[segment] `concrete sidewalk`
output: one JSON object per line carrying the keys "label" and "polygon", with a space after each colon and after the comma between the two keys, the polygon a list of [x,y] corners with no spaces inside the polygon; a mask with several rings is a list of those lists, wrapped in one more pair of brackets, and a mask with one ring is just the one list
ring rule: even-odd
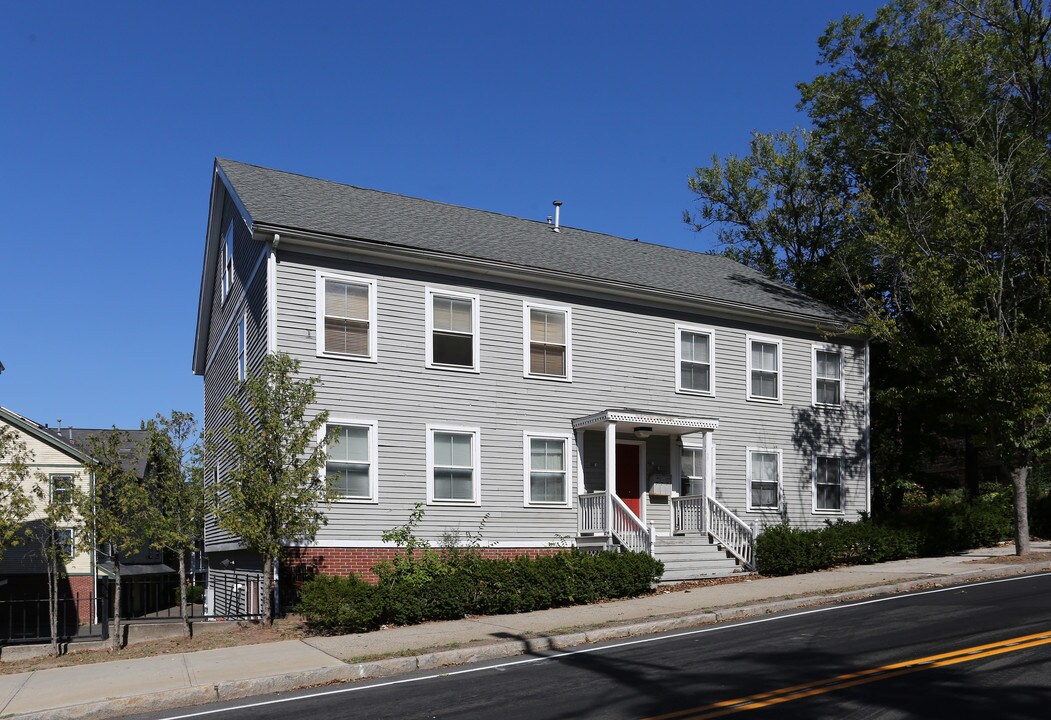
{"label": "concrete sidewalk", "polygon": [[[51,669],[0,676],[0,717],[12,716],[20,720],[111,717],[235,699],[320,685],[436,668],[651,633],[918,588],[930,584],[950,584],[1051,570],[1051,559],[1021,564],[985,564],[981,560],[1012,553],[1011,546],[972,551],[958,556],[919,559],[844,568],[782,578],[751,579],[735,583],[664,592],[641,598],[513,615],[481,617],[419,625],[345,636],[314,638]],[[1033,549],[1039,552],[1051,551],[1051,542],[1038,542]]]}

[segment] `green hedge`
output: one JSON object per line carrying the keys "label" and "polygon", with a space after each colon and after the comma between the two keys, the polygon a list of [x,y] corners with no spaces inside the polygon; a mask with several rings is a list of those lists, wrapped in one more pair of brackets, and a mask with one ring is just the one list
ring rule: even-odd
{"label": "green hedge", "polygon": [[843,564],[869,564],[917,556],[922,536],[914,530],[888,527],[864,520],[856,523],[837,522],[820,529],[806,530],[780,525],[767,528],[757,537],[755,550],[758,572],[763,575],[778,576],[815,571]]}
{"label": "green hedge", "polygon": [[1047,539],[1051,538],[1051,494],[1047,494],[1031,500],[1029,504],[1030,526],[1031,534],[1042,539]]}
{"label": "green hedge", "polygon": [[663,573],[663,564],[645,553],[604,553],[590,554],[571,551],[535,558],[487,559],[469,551],[440,554],[428,550],[417,558],[403,556],[375,568],[380,582],[373,586],[354,577],[317,576],[303,584],[297,608],[312,631],[322,633],[357,632],[372,630],[384,624],[413,624],[432,620],[457,619],[465,616],[523,612],[638,595],[649,591]]}
{"label": "green hedge", "polygon": [[757,569],[763,575],[784,575],[815,571],[843,564],[868,564],[912,557],[942,555],[973,548],[990,546],[1013,536],[1013,512],[1008,492],[999,491],[985,494],[972,501],[951,494],[939,497],[923,505],[906,510],[878,522],[867,519],[854,523],[839,521],[814,530],[801,530],[782,525],[766,528],[756,540]]}

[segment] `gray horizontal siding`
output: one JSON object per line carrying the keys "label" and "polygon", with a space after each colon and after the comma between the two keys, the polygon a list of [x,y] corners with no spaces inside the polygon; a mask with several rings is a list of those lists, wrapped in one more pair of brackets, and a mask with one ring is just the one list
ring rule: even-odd
{"label": "gray horizontal siding", "polygon": [[[425,428],[428,423],[473,426],[481,430],[482,507],[429,507],[421,533],[435,538],[444,530],[475,530],[487,512],[486,538],[504,543],[551,541],[555,535],[575,533],[575,509],[523,508],[523,430],[571,432],[571,419],[609,408],[631,408],[720,419],[717,442],[717,483],[720,500],[745,517],[745,447],[775,447],[783,450],[785,497],[794,523],[817,525],[825,519],[810,513],[810,447],[813,441],[856,454],[862,443],[864,349],[847,348],[845,392],[850,402],[849,411],[814,424],[811,403],[811,345],[821,338],[787,334],[775,328],[733,323],[706,316],[668,313],[658,316],[650,309],[538,291],[534,293],[483,280],[469,281],[420,271],[329,259],[283,251],[279,255],[277,287],[277,347],[302,361],[304,373],[322,378],[317,410],[379,422],[379,504],[374,506],[339,501],[328,511],[329,525],[319,533],[318,543],[377,542],[382,531],[405,521],[414,503],[425,499]],[[378,363],[316,357],[315,331],[315,269],[320,267],[378,280]],[[481,372],[475,375],[424,368],[425,290],[427,285],[476,293],[481,296]],[[523,377],[522,299],[572,306],[572,384]],[[715,328],[716,397],[702,397],[675,393],[675,322],[688,322]],[[784,405],[746,402],[746,336],[748,332],[783,337]],[[586,433],[585,480],[589,489],[601,484],[602,443],[601,434]],[[864,463],[854,464],[848,480],[848,518],[864,508]],[[647,457],[667,471],[667,444]],[[755,513],[750,519],[777,520]]]}
{"label": "gray horizontal siding", "polygon": [[[238,328],[239,316],[246,315],[246,366],[249,376],[257,372],[267,351],[267,279],[265,262],[259,267],[247,288],[242,285],[250,278],[241,276],[241,272],[251,273],[263,246],[249,237],[235,233],[235,258],[254,256],[250,267],[235,263],[238,278],[222,311],[223,323],[212,322],[209,346],[214,348],[214,355],[205,372],[205,427],[214,441],[214,451],[207,461],[206,479],[212,479],[211,467],[216,467],[222,477],[230,466],[229,445],[221,431],[229,424],[230,415],[224,406],[227,399],[236,393],[238,354]],[[205,522],[205,547],[237,541],[236,537],[218,527],[210,515]],[[224,325],[230,317],[234,318],[228,325]]]}

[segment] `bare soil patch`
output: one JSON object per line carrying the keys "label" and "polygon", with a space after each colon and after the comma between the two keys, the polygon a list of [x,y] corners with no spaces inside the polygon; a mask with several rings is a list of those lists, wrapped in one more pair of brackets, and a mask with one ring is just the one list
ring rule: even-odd
{"label": "bare soil patch", "polygon": [[148,657],[154,656],[257,644],[302,638],[306,635],[300,616],[289,616],[275,621],[274,627],[269,628],[253,623],[228,622],[220,629],[211,626],[205,631],[198,631],[191,639],[167,639],[129,645],[120,651],[101,650],[77,651],[75,645],[73,651],[58,657],[43,657],[0,663],[0,674],[11,674],[52,668]]}
{"label": "bare soil patch", "polygon": [[1051,563],[1051,552],[1032,552],[1021,556],[1012,554],[982,558],[977,559],[971,562],[978,564],[993,564],[1012,565],[1042,562],[1047,562]]}

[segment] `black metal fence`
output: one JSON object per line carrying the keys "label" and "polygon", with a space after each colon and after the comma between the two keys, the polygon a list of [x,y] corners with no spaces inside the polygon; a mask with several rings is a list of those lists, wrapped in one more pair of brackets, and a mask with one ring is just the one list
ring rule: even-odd
{"label": "black metal fence", "polygon": [[[93,594],[74,596],[57,600],[57,635],[60,642],[68,642],[107,639],[109,632],[108,605],[106,597]],[[0,600],[0,645],[11,644],[51,642],[49,602],[48,598],[16,599]]]}
{"label": "black metal fence", "polygon": [[[253,573],[219,572],[207,577],[207,585],[188,588],[188,617],[194,620],[253,620],[261,617],[261,576]],[[121,597],[121,621],[129,623],[179,621],[181,617],[177,579],[161,576],[126,578],[122,580]],[[58,637],[61,642],[106,639],[109,635],[113,610],[112,583],[100,582],[100,593],[59,599],[57,617]],[[50,617],[47,597],[0,599],[0,645],[50,642]],[[205,603],[206,594],[210,599],[210,604]]]}

